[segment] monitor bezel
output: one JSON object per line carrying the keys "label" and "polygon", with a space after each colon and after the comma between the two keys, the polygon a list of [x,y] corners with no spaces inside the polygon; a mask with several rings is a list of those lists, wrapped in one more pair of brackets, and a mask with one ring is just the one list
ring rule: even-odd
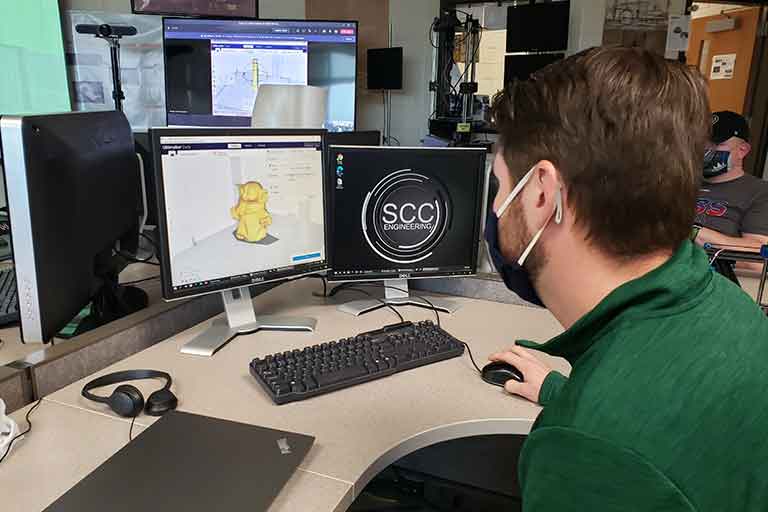
{"label": "monitor bezel", "polygon": [[[329,197],[325,179],[326,129],[270,129],[248,128],[150,128],[150,136],[153,150],[155,167],[155,180],[158,214],[158,244],[163,298],[167,301],[180,300],[240,288],[269,283],[281,282],[326,272],[330,267],[329,242],[329,228],[328,224],[330,216],[328,211]],[[174,290],[172,278],[169,243],[168,223],[165,199],[165,191],[163,175],[162,157],[160,145],[161,137],[197,137],[232,137],[252,136],[256,137],[273,136],[321,136],[321,185],[323,189],[324,245],[325,255],[324,262],[318,262],[318,268],[282,273],[276,278],[257,277],[236,282],[218,283],[205,287],[195,287],[183,290]],[[267,273],[267,270],[255,273],[260,276]]]}
{"label": "monitor bezel", "polygon": [[259,0],[255,0],[254,12],[253,17],[219,15],[205,14],[187,14],[180,12],[149,12],[138,10],[135,8],[136,0],[131,0],[131,13],[138,15],[146,15],[183,18],[205,19],[226,20],[234,19],[253,20],[257,20],[259,15]]}
{"label": "monitor bezel", "polygon": [[[181,125],[171,125],[168,121],[169,112],[168,103],[169,94],[168,91],[167,55],[166,46],[166,20],[181,20],[188,19],[222,21],[253,21],[295,23],[354,23],[355,27],[355,58],[354,65],[355,87],[355,101],[354,110],[353,129],[348,131],[357,131],[358,125],[358,108],[360,99],[359,82],[359,60],[360,40],[359,21],[355,20],[325,19],[321,20],[293,19],[272,19],[230,18],[208,17],[174,16],[164,16],[162,20],[163,67],[165,96],[165,117],[166,125],[177,127]],[[182,127],[199,127],[191,125],[186,126]],[[239,128],[237,127],[220,127],[223,128]]]}
{"label": "monitor bezel", "polygon": [[[327,281],[335,283],[386,281],[396,279],[426,279],[470,277],[477,275],[479,264],[479,250],[482,218],[486,168],[487,152],[484,148],[471,148],[467,147],[441,148],[386,146],[365,146],[331,145],[327,147],[326,177],[325,192],[327,199],[327,241],[330,267],[326,276]],[[332,213],[334,210],[335,194],[333,166],[329,165],[334,149],[350,149],[368,151],[387,151],[456,152],[460,151],[477,153],[479,161],[477,170],[475,170],[479,197],[476,203],[471,266],[470,270],[461,272],[447,271],[410,272],[404,273],[379,273],[369,274],[364,277],[352,275],[338,275],[335,266],[335,218]]]}

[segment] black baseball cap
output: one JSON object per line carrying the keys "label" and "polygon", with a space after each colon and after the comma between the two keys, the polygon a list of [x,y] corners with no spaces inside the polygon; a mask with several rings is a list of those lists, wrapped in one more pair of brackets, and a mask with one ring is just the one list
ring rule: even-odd
{"label": "black baseball cap", "polygon": [[745,118],[739,114],[731,111],[721,111],[712,113],[712,132],[711,139],[713,143],[720,144],[726,141],[732,137],[738,137],[745,141],[749,141],[749,127]]}

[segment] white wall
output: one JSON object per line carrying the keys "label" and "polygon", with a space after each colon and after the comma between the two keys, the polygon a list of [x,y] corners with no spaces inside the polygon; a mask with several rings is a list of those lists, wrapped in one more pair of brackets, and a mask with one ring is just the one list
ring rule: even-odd
{"label": "white wall", "polygon": [[265,18],[303,19],[306,17],[305,6],[305,0],[259,0],[259,17]]}
{"label": "white wall", "polygon": [[602,45],[603,39],[603,34],[605,22],[606,0],[572,0],[570,10],[570,20],[569,41],[567,55],[571,55],[585,49],[596,46]]}
{"label": "white wall", "polygon": [[[432,72],[434,55],[433,50],[427,39],[427,31],[433,20],[439,14],[440,4],[439,0],[390,0],[390,22],[393,26],[392,46],[404,46],[404,87],[402,91],[392,91],[392,136],[398,139],[403,146],[420,145],[420,141],[428,132],[428,118],[432,112],[432,104],[429,83],[433,78]],[[365,95],[361,100],[358,115],[358,128],[364,130],[368,129],[383,130],[383,107],[381,97]]]}

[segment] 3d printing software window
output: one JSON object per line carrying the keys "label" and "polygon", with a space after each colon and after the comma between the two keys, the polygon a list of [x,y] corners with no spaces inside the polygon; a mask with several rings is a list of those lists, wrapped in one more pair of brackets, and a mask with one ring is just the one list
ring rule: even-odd
{"label": "3d printing software window", "polygon": [[197,141],[192,144],[183,140],[163,140],[163,170],[172,278],[173,285],[178,286],[278,269],[325,259],[322,168],[322,153],[319,149],[320,137],[300,140],[288,137],[248,138]]}

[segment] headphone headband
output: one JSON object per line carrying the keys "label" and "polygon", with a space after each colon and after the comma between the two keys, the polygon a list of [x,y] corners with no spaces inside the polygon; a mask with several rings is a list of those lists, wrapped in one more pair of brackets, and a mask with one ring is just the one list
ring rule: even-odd
{"label": "headphone headband", "polygon": [[87,383],[82,390],[82,395],[91,400],[102,403],[108,403],[109,398],[95,395],[90,391],[93,389],[129,381],[163,378],[166,382],[161,390],[169,390],[172,384],[172,379],[169,373],[155,370],[126,370],[105,375],[97,378]]}

